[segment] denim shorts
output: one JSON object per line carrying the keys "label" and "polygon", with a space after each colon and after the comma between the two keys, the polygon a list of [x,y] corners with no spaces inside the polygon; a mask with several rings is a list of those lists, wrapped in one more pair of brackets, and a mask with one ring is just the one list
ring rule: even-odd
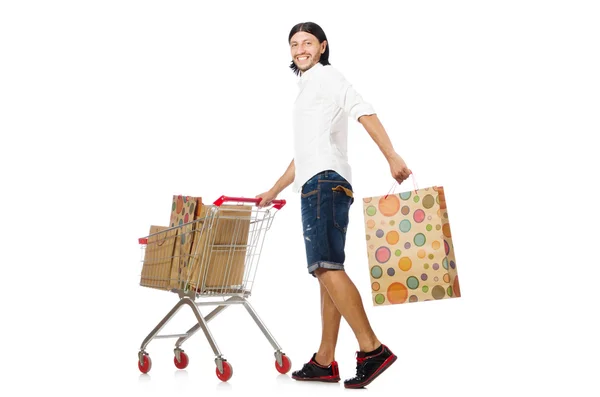
{"label": "denim shorts", "polygon": [[319,268],[339,270],[344,270],[346,233],[349,221],[349,209],[354,201],[352,187],[349,182],[334,171],[328,170],[315,175],[303,185],[301,195],[301,204],[303,231],[307,260],[308,272],[314,276],[314,271]]}

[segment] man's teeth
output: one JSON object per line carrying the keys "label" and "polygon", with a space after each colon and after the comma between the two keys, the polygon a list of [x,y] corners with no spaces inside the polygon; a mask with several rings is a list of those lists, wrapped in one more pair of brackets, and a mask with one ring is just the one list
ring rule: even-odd
{"label": "man's teeth", "polygon": [[306,60],[309,58],[307,57],[299,57],[298,60]]}

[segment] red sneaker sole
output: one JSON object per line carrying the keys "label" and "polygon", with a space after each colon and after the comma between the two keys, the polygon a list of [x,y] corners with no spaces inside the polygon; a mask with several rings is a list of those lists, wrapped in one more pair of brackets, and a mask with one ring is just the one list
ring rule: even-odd
{"label": "red sneaker sole", "polygon": [[294,380],[303,381],[311,381],[326,382],[333,383],[338,382],[342,379],[338,378],[301,378],[292,376],[292,377]]}

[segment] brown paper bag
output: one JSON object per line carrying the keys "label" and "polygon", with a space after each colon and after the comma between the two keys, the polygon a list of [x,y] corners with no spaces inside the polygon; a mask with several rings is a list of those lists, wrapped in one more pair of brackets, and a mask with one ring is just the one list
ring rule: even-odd
{"label": "brown paper bag", "polygon": [[140,285],[165,290],[169,290],[170,286],[170,278],[173,255],[175,244],[176,230],[168,230],[166,226],[151,226],[144,256]]}
{"label": "brown paper bag", "polygon": [[196,218],[194,222],[193,240],[190,255],[191,255],[186,282],[186,289],[195,289],[201,274],[203,274],[204,258],[208,256],[208,228],[211,223],[211,219],[212,213],[208,211],[209,207],[201,204],[197,207],[196,214]]}
{"label": "brown paper bag", "polygon": [[250,222],[252,211],[252,206],[221,205],[215,212],[212,205],[208,206],[203,205],[201,210],[200,219],[196,224],[194,242],[192,248],[191,271],[188,278],[189,288],[201,293],[206,291],[221,292],[238,289],[242,287],[244,277],[246,253],[250,229]]}

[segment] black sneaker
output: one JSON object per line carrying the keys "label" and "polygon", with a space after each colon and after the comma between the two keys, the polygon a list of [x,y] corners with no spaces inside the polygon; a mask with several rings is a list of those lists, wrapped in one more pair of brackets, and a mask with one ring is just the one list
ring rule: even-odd
{"label": "black sneaker", "polygon": [[369,356],[366,356],[365,352],[357,352],[357,373],[355,377],[344,381],[345,388],[362,388],[369,384],[395,362],[397,358],[389,349],[388,347],[382,344],[381,347],[380,352]]}
{"label": "black sneaker", "polygon": [[301,370],[295,371],[292,374],[292,378],[296,380],[307,381],[336,382],[340,380],[338,365],[337,361],[332,361],[329,366],[322,366],[315,361],[316,353],[315,353],[309,362],[305,364]]}

